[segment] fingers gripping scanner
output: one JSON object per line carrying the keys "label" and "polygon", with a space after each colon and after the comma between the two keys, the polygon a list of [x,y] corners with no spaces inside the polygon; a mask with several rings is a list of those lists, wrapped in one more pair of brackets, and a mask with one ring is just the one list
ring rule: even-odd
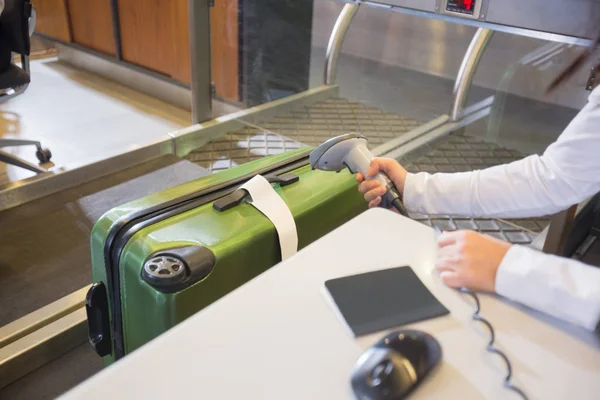
{"label": "fingers gripping scanner", "polygon": [[357,133],[350,133],[331,138],[313,150],[310,155],[310,164],[312,169],[339,172],[347,167],[353,174],[360,172],[368,180],[375,179],[379,181],[387,190],[379,206],[386,208],[395,207],[403,216],[408,216],[399,192],[393,183],[384,172],[380,172],[373,177],[367,177],[367,172],[374,157],[367,147],[367,138]]}

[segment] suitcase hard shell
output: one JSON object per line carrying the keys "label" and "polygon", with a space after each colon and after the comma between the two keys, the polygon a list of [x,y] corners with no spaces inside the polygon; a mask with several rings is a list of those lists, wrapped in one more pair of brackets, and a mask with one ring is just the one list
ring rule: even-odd
{"label": "suitcase hard shell", "polygon": [[[159,192],[109,211],[96,222],[91,234],[93,285],[86,298],[90,343],[108,364],[121,358],[281,261],[278,237],[274,225],[253,206],[243,201],[238,204],[230,201],[240,192],[235,190],[258,173],[277,182],[276,175],[289,180],[273,186],[293,213],[298,233],[298,248],[302,248],[364,211],[368,206],[357,190],[354,178],[347,170],[337,173],[311,170],[308,160],[310,150],[306,148],[257,160]],[[224,211],[217,211],[213,203],[228,204]]]}

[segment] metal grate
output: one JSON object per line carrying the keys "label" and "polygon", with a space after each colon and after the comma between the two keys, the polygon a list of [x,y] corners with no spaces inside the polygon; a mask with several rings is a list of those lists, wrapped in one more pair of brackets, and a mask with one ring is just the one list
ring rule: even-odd
{"label": "metal grate", "polygon": [[[430,173],[443,172],[459,172],[476,170],[511,162],[521,159],[524,155],[517,151],[501,147],[497,145],[485,142],[479,138],[455,133],[439,139],[403,157],[400,161],[409,172],[426,172]],[[413,218],[431,226],[436,226],[441,229],[451,231],[461,229],[469,229],[476,230],[515,244],[529,244],[549,223],[549,218],[542,218],[522,219],[506,221],[497,219],[476,219],[452,216],[428,216],[414,213]]]}
{"label": "metal grate", "polygon": [[[264,156],[276,154],[301,147],[318,145],[330,138],[347,132],[359,132],[368,137],[370,146],[374,147],[422,125],[420,121],[403,117],[341,98],[333,98],[312,105],[303,107],[255,124],[247,123],[244,129],[224,136],[189,154],[187,158],[215,172],[235,166]],[[411,172],[458,172],[484,168],[514,161],[524,157],[520,152],[485,142],[478,138],[455,133],[439,139],[412,152],[401,159],[401,163]],[[516,244],[530,244],[549,222],[548,218],[523,219],[506,221],[495,219],[478,219],[450,216],[431,216],[412,214],[413,218],[431,226],[436,226],[443,230],[473,229]]]}
{"label": "metal grate", "polygon": [[215,172],[250,161],[263,156],[281,153],[291,149],[307,146],[316,146],[330,138],[347,132],[360,132],[368,137],[371,146],[376,146],[409,131],[422,124],[420,121],[402,117],[359,103],[340,98],[331,98],[312,105],[298,108],[258,123],[241,122],[247,125],[244,129],[224,136],[188,154],[187,159]]}

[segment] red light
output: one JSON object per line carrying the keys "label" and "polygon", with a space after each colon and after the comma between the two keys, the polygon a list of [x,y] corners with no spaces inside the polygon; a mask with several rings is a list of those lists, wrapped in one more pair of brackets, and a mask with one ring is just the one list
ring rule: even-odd
{"label": "red light", "polygon": [[463,3],[465,7],[465,10],[469,11],[470,9],[471,11],[472,5],[473,0],[464,0]]}

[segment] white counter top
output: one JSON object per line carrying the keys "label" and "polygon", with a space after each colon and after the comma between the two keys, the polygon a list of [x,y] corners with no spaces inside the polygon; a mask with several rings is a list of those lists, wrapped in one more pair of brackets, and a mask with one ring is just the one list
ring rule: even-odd
{"label": "white counter top", "polygon": [[[429,332],[441,342],[444,361],[410,398],[445,399],[510,399],[519,397],[503,388],[504,366],[500,358],[485,351],[489,335],[484,326],[471,320],[474,305],[469,297],[444,286],[433,269],[436,247],[433,229],[385,210],[377,209],[368,211],[197,314],[66,394],[63,399],[170,399],[183,398],[206,399],[348,399],[353,397],[349,384],[350,372],[361,353],[382,336],[385,332],[354,339],[340,321],[323,294],[324,282],[332,278],[395,266],[410,265],[428,288],[451,311],[449,315],[407,326]],[[493,297],[481,295],[482,313],[496,328],[498,346],[508,354],[514,369],[514,382],[528,394],[530,399],[597,399],[600,395],[600,337],[563,324]]]}

